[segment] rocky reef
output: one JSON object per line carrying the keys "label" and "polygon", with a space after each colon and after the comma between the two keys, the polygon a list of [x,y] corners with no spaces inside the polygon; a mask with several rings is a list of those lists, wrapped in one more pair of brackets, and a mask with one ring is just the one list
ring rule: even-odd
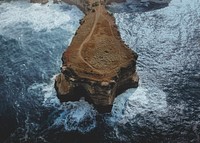
{"label": "rocky reef", "polygon": [[162,8],[168,6],[168,4],[169,4],[171,0],[140,0],[140,4],[141,2],[143,6],[144,4],[145,7],[154,8]]}
{"label": "rocky reef", "polygon": [[[89,11],[94,8],[91,7],[96,6],[94,5],[100,2],[97,0],[62,0],[62,1],[72,5],[75,5],[81,10],[85,13],[88,11]],[[117,2],[117,3],[121,2],[125,2],[127,0],[101,0],[100,3],[109,4],[113,2]],[[54,0],[55,4],[57,2],[55,1],[60,1],[58,0]]]}
{"label": "rocky reef", "polygon": [[121,39],[114,19],[106,10],[103,2],[88,1],[88,6],[89,4],[91,10],[87,11],[85,16],[80,22],[81,25],[77,31],[70,45],[63,54],[62,59],[62,63],[61,72],[56,78],[55,84],[55,88],[57,92],[57,95],[61,102],[72,101],[78,100],[82,97],[84,97],[86,101],[93,104],[100,112],[105,112],[110,111],[115,97],[127,89],[133,87],[137,87],[139,78],[136,72],[136,66],[137,54],[133,51],[127,47]]}
{"label": "rocky reef", "polygon": [[172,0],[139,0],[142,2],[147,2],[161,4],[167,4]]}
{"label": "rocky reef", "polygon": [[30,0],[31,3],[39,3],[44,4],[48,2],[48,0]]}

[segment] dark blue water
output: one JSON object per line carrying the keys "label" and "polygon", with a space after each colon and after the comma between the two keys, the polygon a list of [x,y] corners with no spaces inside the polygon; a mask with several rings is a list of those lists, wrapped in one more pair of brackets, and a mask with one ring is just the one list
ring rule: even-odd
{"label": "dark blue water", "polygon": [[93,106],[82,100],[78,102],[71,102],[60,104],[58,100],[53,86],[55,75],[60,72],[59,68],[61,64],[61,54],[70,42],[78,26],[79,21],[84,15],[75,7],[64,4],[54,5],[51,2],[46,5],[34,4],[30,4],[26,1],[6,2],[0,4],[0,110],[0,143],[37,143],[96,142],[94,143],[103,142],[109,143],[113,142],[140,143],[187,143],[191,142],[196,143],[200,142],[200,41],[200,2],[196,0],[189,2],[186,0],[172,0],[169,6],[161,9],[152,8],[152,9],[145,8],[130,1],[119,5],[114,5],[108,9],[113,12],[123,40],[134,50],[138,53],[139,57],[137,66],[137,70],[140,77],[140,86],[136,89],[130,89],[116,98],[112,112],[104,115],[98,113]]}

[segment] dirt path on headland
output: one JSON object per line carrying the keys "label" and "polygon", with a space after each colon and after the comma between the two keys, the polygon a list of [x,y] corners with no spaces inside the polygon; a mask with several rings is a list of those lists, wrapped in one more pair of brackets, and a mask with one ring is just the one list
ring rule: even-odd
{"label": "dirt path on headland", "polygon": [[97,80],[98,79],[108,79],[114,75],[118,74],[120,69],[130,64],[135,58],[133,53],[124,43],[121,39],[113,16],[110,15],[106,10],[104,2],[100,0],[89,0],[88,3],[88,9],[90,9],[86,14],[86,16],[81,20],[79,29],[76,32],[75,36],[74,36],[70,45],[64,53],[62,58],[63,60],[63,65],[72,69],[78,75],[83,78],[88,78]]}
{"label": "dirt path on headland", "polygon": [[[79,57],[80,55],[81,60],[87,64],[90,68],[98,72],[93,66],[87,63],[87,60],[86,62],[82,56],[81,52],[83,48],[83,45],[90,40],[92,35],[94,32],[94,30],[96,26],[98,20],[101,13],[101,6],[102,8],[100,0],[98,1],[99,3],[98,7],[94,9],[95,11],[95,18],[94,23],[91,30],[89,34],[86,38],[82,43],[79,48],[78,55]],[[94,0],[91,0],[91,3],[94,3]]]}

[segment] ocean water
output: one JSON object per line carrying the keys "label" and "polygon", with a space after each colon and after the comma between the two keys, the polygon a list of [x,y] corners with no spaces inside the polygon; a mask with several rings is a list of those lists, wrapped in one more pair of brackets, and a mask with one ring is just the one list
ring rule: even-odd
{"label": "ocean water", "polygon": [[200,142],[200,51],[200,0],[194,0],[190,1],[184,0],[172,0],[170,4],[166,7],[159,6],[148,8],[140,5],[130,0],[125,3],[119,4],[114,4],[108,8],[114,15],[122,38],[139,56],[137,65],[137,69],[140,79],[139,87],[135,89],[130,89],[125,92],[116,98],[111,113],[104,114],[100,114],[89,104],[83,100],[60,104],[56,96],[54,88],[54,79],[56,74],[60,72],[61,58],[62,53],[69,44],[75,32],[79,25],[79,21],[84,15],[78,8],[63,3],[54,5],[51,1],[47,5],[31,4],[26,1],[14,1],[8,2],[4,1],[0,5],[0,113],[0,143],[64,143],[68,142],[73,143],[93,142],[98,143],[187,143],[196,143]]}

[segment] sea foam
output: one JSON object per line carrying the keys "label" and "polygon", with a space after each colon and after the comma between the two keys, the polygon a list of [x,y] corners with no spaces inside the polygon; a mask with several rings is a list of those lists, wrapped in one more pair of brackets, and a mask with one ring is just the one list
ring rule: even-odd
{"label": "sea foam", "polygon": [[83,15],[83,13],[78,10],[79,9],[74,6],[70,6],[66,4],[62,3],[63,4],[54,4],[50,2],[44,5],[38,4],[37,3],[33,4],[29,3],[25,1],[12,1],[8,3],[2,3],[0,6],[1,11],[0,16],[1,21],[0,26],[0,31],[4,30],[5,28],[12,27],[12,25],[17,25],[25,23],[29,24],[35,31],[50,30],[60,27],[59,28],[67,29],[69,31],[74,32],[76,27],[75,25],[77,20],[79,20]]}

